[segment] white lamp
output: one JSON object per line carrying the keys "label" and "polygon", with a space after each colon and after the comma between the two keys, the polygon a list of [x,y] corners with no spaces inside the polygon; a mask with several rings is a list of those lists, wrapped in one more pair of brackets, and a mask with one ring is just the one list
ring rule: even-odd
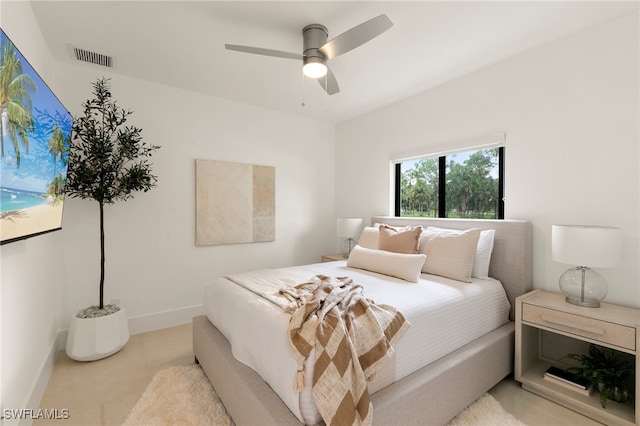
{"label": "white lamp", "polygon": [[345,241],[346,251],[343,246],[342,252],[344,257],[348,257],[356,242],[355,239],[359,236],[363,222],[362,218],[347,217],[349,218],[337,218],[337,236],[348,239]]}
{"label": "white lamp", "polygon": [[604,278],[589,267],[610,268],[619,266],[622,255],[622,238],[621,229],[608,227],[573,225],[552,225],[552,257],[554,261],[579,266],[567,270],[560,276],[559,283],[561,291],[566,295],[566,302],[581,306],[590,307],[599,307],[601,300],[607,295],[607,284]]}

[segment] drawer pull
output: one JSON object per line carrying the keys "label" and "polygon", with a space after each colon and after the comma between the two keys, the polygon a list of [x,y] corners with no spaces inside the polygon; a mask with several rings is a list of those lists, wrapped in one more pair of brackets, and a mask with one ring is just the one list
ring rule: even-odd
{"label": "drawer pull", "polygon": [[571,328],[585,332],[601,336],[605,335],[605,330],[581,325],[573,323],[559,319],[546,316],[543,315],[542,318],[545,321],[552,324],[563,326]]}

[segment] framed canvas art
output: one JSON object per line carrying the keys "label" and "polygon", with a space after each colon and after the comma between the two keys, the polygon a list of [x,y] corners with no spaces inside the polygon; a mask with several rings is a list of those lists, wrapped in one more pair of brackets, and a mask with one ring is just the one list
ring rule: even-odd
{"label": "framed canvas art", "polygon": [[275,241],[275,167],[211,160],[196,159],[196,246]]}

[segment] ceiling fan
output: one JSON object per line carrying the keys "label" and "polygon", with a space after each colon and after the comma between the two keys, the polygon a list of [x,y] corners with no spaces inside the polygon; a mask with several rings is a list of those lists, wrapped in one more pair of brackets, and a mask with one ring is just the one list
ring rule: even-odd
{"label": "ceiling fan", "polygon": [[345,53],[367,42],[391,28],[393,24],[386,15],[382,14],[350,29],[327,42],[328,31],[325,26],[318,24],[309,24],[302,29],[303,39],[303,53],[299,54],[284,51],[239,45],[225,44],[225,49],[236,51],[303,61],[303,73],[307,76],[316,79],[327,93],[331,95],[339,92],[339,87],[334,74],[327,66],[327,61]]}

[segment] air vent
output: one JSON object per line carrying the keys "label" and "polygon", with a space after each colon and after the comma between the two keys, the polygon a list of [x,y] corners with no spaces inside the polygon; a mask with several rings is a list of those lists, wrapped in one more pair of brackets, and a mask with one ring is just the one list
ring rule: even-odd
{"label": "air vent", "polygon": [[98,53],[93,52],[83,49],[77,47],[71,46],[74,58],[77,60],[111,68],[113,67],[113,58],[109,56]]}

